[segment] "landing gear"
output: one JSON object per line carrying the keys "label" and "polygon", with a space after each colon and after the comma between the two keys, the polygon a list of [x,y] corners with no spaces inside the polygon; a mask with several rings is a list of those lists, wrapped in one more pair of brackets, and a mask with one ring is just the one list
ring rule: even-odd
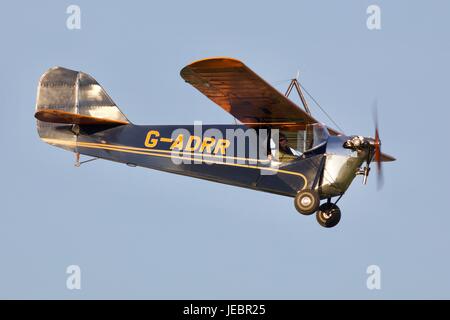
{"label": "landing gear", "polygon": [[316,212],[316,219],[320,225],[326,228],[331,228],[335,226],[339,223],[341,216],[341,212],[339,208],[336,204],[342,197],[343,193],[333,204],[330,197],[327,202],[321,205],[320,204],[320,198],[318,193],[314,190],[308,189],[303,190],[299,191],[295,197],[294,203],[296,208],[298,212],[304,215],[310,215]]}
{"label": "landing gear", "polygon": [[324,227],[329,228],[336,226],[339,222],[341,217],[341,212],[338,206],[337,205],[330,202],[329,202],[322,204],[316,214],[316,218],[319,224]]}
{"label": "landing gear", "polygon": [[306,189],[299,192],[298,192],[295,198],[294,203],[296,208],[298,212],[304,215],[310,215],[317,211],[319,207],[320,203],[320,199],[316,191]]}

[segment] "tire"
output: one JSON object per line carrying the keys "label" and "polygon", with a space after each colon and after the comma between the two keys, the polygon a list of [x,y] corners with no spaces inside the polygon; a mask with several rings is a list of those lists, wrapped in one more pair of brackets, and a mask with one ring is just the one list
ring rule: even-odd
{"label": "tire", "polygon": [[341,212],[338,206],[332,203],[325,203],[319,207],[319,209],[316,214],[316,218],[319,224],[324,227],[327,228],[331,228],[337,225],[339,222],[341,218]]}
{"label": "tire", "polygon": [[320,205],[320,200],[318,195],[315,191],[305,189],[307,190],[302,190],[298,192],[294,200],[294,205],[298,212],[304,215],[310,215],[317,211]]}

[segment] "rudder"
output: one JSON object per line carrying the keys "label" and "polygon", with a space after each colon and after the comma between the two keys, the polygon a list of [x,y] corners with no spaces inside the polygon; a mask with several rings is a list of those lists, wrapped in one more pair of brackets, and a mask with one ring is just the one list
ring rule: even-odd
{"label": "rudder", "polygon": [[[72,129],[74,125],[113,126],[129,124],[129,121],[97,81],[92,77],[85,73],[60,67],[55,67],[50,69],[41,76],[38,86],[35,115],[38,120],[37,125],[39,136],[48,143],[53,139],[57,138],[67,141],[76,141],[76,135]],[[66,149],[74,150],[72,147]]]}

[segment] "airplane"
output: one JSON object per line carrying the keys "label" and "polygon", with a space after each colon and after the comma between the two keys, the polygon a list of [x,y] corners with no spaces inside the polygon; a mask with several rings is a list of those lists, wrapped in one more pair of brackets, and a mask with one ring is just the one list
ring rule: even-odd
{"label": "airplane", "polygon": [[[206,125],[197,122],[192,125],[136,125],[129,121],[98,82],[88,74],[59,67],[54,67],[45,72],[39,80],[35,113],[38,135],[46,143],[75,153],[76,166],[97,159],[104,159],[126,164],[132,167],[139,166],[294,198],[294,206],[300,214],[309,215],[316,213],[316,219],[321,226],[328,228],[336,226],[341,218],[341,212],[337,204],[357,175],[362,175],[366,184],[371,162],[376,162],[380,177],[382,162],[395,161],[393,157],[381,152],[381,144],[377,123],[374,138],[357,135],[347,135],[318,121],[312,116],[298,79],[293,79],[284,95],[260,77],[239,60],[225,57],[214,57],[196,61],[183,68],[180,73],[182,78],[235,118],[236,124]],[[294,87],[299,92],[303,109],[287,97]],[[94,157],[80,163],[80,155]]]}

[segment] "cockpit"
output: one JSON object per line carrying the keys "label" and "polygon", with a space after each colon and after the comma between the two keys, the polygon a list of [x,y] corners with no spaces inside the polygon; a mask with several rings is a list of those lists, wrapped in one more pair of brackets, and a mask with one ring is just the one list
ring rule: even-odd
{"label": "cockpit", "polygon": [[304,158],[317,153],[323,153],[329,136],[329,132],[325,125],[318,123],[305,125],[303,129],[301,129],[297,126],[291,128],[275,129],[271,129],[270,153],[272,160],[280,162],[289,162],[297,159]]}

